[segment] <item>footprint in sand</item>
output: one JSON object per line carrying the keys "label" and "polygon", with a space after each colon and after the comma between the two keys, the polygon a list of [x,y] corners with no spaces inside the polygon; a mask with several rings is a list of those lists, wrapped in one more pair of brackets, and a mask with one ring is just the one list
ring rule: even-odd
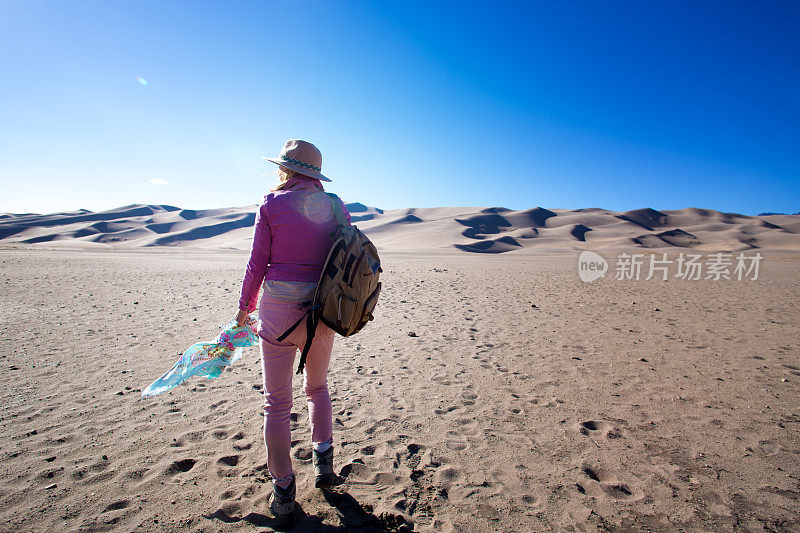
{"label": "footprint in sand", "polygon": [[551,397],[546,399],[537,398],[533,398],[529,400],[530,403],[538,406],[548,408],[557,406],[557,405],[565,403],[561,398]]}
{"label": "footprint in sand", "polygon": [[130,504],[130,500],[120,500],[115,502],[108,505],[103,511],[103,513],[127,508]]}
{"label": "footprint in sand", "polygon": [[757,450],[763,455],[768,457],[777,455],[785,449],[781,446],[774,438],[769,440],[760,440],[757,446]]}
{"label": "footprint in sand", "polygon": [[176,475],[180,473],[184,473],[190,471],[194,467],[197,462],[197,459],[186,458],[188,459],[175,460],[166,470],[167,475]]}
{"label": "footprint in sand", "polygon": [[210,409],[213,410],[214,410],[227,403],[228,403],[228,400],[222,400],[220,401],[215,403],[211,405],[210,404]]}
{"label": "footprint in sand", "polygon": [[223,492],[217,497],[221,500],[228,500],[233,499],[236,494],[237,493],[233,490],[227,490]]}
{"label": "footprint in sand", "polygon": [[581,468],[584,479],[576,483],[576,488],[580,493],[595,497],[610,497],[615,500],[636,501],[641,499],[644,495],[641,491],[622,481],[614,474],[603,468],[584,463]]}
{"label": "footprint in sand", "polygon": [[479,431],[477,427],[477,421],[473,418],[464,417],[460,417],[455,419],[450,423],[455,425],[458,430],[462,435],[469,436],[475,436],[479,434]]}
{"label": "footprint in sand", "polygon": [[448,450],[451,450],[455,452],[459,452],[465,450],[469,447],[469,443],[465,440],[461,438],[461,435],[457,432],[448,432],[448,437],[457,437],[457,438],[445,440],[444,444]]}
{"label": "footprint in sand", "polygon": [[196,443],[202,440],[204,432],[198,431],[191,432],[187,432],[176,439],[171,443],[171,446],[176,447],[182,447],[186,445],[186,442]]}
{"label": "footprint in sand", "polygon": [[293,457],[303,462],[307,462],[311,460],[312,456],[312,448],[304,446],[302,447],[298,447],[294,449],[292,453]]}
{"label": "footprint in sand", "polygon": [[371,435],[374,433],[382,433],[389,432],[397,426],[399,417],[398,415],[394,415],[391,417],[382,419],[378,421],[373,423],[370,427],[365,429],[365,434]]}
{"label": "footprint in sand", "polygon": [[445,386],[450,385],[453,383],[450,379],[450,375],[448,374],[443,374],[439,375],[435,375],[430,379],[433,381]]}
{"label": "footprint in sand", "polygon": [[413,443],[406,444],[406,449],[398,453],[398,457],[408,466],[413,470],[419,466],[421,458],[420,457],[421,452],[422,452],[428,448],[426,446]]}
{"label": "footprint in sand", "polygon": [[224,466],[231,467],[237,466],[240,460],[240,455],[231,455],[227,456],[220,457],[217,461],[217,463]]}
{"label": "footprint in sand", "polygon": [[462,405],[467,406],[472,406],[476,404],[476,399],[479,397],[475,393],[470,391],[466,391],[461,394],[461,401]]}
{"label": "footprint in sand", "polygon": [[445,487],[449,487],[449,486],[463,478],[463,472],[458,468],[451,465],[441,465],[443,466],[436,471],[435,478],[437,485]]}
{"label": "footprint in sand", "polygon": [[375,447],[371,445],[367,445],[369,446],[362,447],[360,451],[361,451],[362,454],[369,456],[371,456],[375,454]]}
{"label": "footprint in sand", "polygon": [[603,437],[611,439],[620,438],[623,436],[622,429],[624,422],[617,425],[604,421],[587,420],[578,424],[577,428],[578,432],[584,435],[592,437]]}
{"label": "footprint in sand", "polygon": [[149,468],[140,469],[131,471],[124,474],[124,477],[133,481],[138,481],[142,479],[149,472]]}
{"label": "footprint in sand", "polygon": [[387,471],[376,471],[364,464],[361,459],[356,459],[349,463],[344,465],[340,471],[340,477],[345,481],[362,485],[375,485],[387,487],[391,487],[397,485],[402,479],[393,472]]}
{"label": "footprint in sand", "polygon": [[445,415],[459,408],[458,406],[449,406],[447,407],[434,409],[434,413],[440,416]]}
{"label": "footprint in sand", "polygon": [[221,456],[217,459],[216,463],[219,468],[217,470],[217,475],[219,478],[237,476],[238,470],[234,468],[239,464],[241,457],[242,456],[236,455]]}
{"label": "footprint in sand", "polygon": [[236,451],[244,451],[248,450],[252,447],[253,443],[252,442],[246,443],[240,443],[246,436],[244,432],[240,431],[228,437],[232,440],[237,442],[237,444],[234,444],[233,447]]}
{"label": "footprint in sand", "polygon": [[228,433],[227,431],[222,429],[219,429],[212,432],[212,435],[215,439],[220,440],[226,439],[228,437]]}
{"label": "footprint in sand", "polygon": [[520,500],[526,507],[531,508],[538,508],[542,506],[543,500],[544,499],[539,496],[531,494],[526,494],[521,497]]}

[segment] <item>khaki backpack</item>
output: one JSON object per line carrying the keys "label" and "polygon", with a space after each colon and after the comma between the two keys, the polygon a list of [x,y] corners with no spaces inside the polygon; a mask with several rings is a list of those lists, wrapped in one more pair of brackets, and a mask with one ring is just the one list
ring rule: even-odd
{"label": "khaki backpack", "polygon": [[322,271],[314,296],[306,313],[276,340],[281,342],[306,319],[307,336],[298,367],[297,374],[302,373],[307,355],[312,343],[319,320],[341,335],[347,337],[360,331],[373,317],[372,313],[377,302],[381,289],[379,278],[382,271],[377,250],[368,238],[355,226],[348,223],[344,216],[341,202],[335,194],[326,193],[331,203],[338,225],[337,229],[331,234],[333,241]]}

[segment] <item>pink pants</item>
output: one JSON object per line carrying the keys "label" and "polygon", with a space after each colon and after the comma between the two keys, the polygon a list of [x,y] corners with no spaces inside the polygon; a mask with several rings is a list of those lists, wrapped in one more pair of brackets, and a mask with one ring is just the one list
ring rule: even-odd
{"label": "pink pants", "polygon": [[[295,354],[304,347],[306,336],[305,322],[301,323],[282,343],[275,340],[302,316],[303,312],[298,303],[278,300],[266,294],[262,294],[259,310],[259,328],[264,394],[264,437],[267,450],[267,463],[270,473],[275,480],[284,480],[292,476],[292,467],[290,453],[291,440],[290,427],[290,417],[293,397],[292,388],[292,379],[296,370]],[[327,383],[327,374],[335,332],[320,322],[307,358],[304,371],[304,390],[307,398],[313,443],[330,442],[332,438],[332,408]]]}

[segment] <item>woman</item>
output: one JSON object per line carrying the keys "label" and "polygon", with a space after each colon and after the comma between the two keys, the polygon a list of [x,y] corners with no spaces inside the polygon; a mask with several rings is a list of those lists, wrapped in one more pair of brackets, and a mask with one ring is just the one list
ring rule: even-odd
{"label": "woman", "polygon": [[[273,480],[273,491],[270,507],[279,525],[289,525],[294,510],[295,482],[290,455],[290,416],[292,404],[292,379],[295,354],[305,343],[306,327],[297,327],[282,343],[276,340],[303,314],[313,295],[331,244],[331,234],[338,227],[329,198],[324,192],[321,181],[332,181],[321,174],[321,153],[313,144],[300,140],[288,140],[278,158],[264,158],[279,166],[280,183],[265,199],[257,212],[251,253],[243,283],[236,321],[242,324],[248,314],[256,309],[259,289],[263,279],[264,291],[259,307],[259,329],[264,397],[264,435],[267,451],[267,464]],[[313,445],[313,458],[317,487],[329,485],[334,481],[332,437],[332,409],[326,379],[335,332],[320,322],[307,357],[304,373],[304,389],[307,398]],[[351,216],[342,206],[348,222]]]}

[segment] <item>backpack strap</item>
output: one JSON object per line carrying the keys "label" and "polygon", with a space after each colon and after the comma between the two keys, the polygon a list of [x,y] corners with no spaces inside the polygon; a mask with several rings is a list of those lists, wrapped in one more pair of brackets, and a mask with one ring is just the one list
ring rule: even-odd
{"label": "backpack strap", "polygon": [[332,208],[338,224],[343,227],[349,226],[342,209],[342,203],[338,196],[333,193],[326,193],[331,203]]}
{"label": "backpack strap", "polygon": [[296,374],[302,374],[305,364],[307,356],[314,339],[319,319],[320,314],[316,308],[315,310],[309,312],[306,322],[306,341],[301,353],[301,355]]}
{"label": "backpack strap", "polygon": [[307,355],[313,342],[320,316],[319,311],[319,305],[317,304],[308,310],[291,326],[275,340],[281,342],[287,338],[305,319],[306,321],[306,340],[301,353],[300,361],[298,367],[297,374],[301,374],[304,368]]}
{"label": "backpack strap", "polygon": [[302,322],[309,314],[314,308],[308,310],[291,326],[282,334],[276,338],[276,341],[281,342],[289,336]]}

